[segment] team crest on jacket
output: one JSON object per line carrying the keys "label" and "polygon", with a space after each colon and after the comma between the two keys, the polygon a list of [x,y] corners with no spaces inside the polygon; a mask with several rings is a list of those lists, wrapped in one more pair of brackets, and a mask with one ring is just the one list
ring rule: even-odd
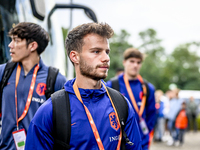
{"label": "team crest on jacket", "polygon": [[45,83],[39,83],[37,86],[36,91],[39,96],[45,95],[46,85]]}
{"label": "team crest on jacket", "polygon": [[143,92],[141,91],[139,94],[139,97],[142,101],[143,96]]}
{"label": "team crest on jacket", "polygon": [[113,112],[109,114],[109,118],[111,127],[117,131],[119,128],[120,127],[117,119],[116,114],[117,113]]}

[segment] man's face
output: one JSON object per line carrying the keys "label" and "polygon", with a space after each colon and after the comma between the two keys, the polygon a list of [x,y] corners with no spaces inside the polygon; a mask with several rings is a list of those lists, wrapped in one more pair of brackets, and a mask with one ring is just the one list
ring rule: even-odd
{"label": "man's face", "polygon": [[123,61],[124,69],[125,73],[129,76],[133,78],[136,78],[139,73],[142,63],[141,59],[132,57],[131,58],[127,58],[129,59]]}
{"label": "man's face", "polygon": [[28,58],[31,52],[32,51],[28,50],[26,43],[26,39],[23,39],[23,40],[17,36],[15,35],[14,34],[11,38],[12,40],[8,46],[9,46],[10,50],[10,55],[12,59],[13,62],[19,62],[23,61],[23,60]]}
{"label": "man's face", "polygon": [[107,39],[96,34],[89,34],[84,37],[84,44],[80,53],[80,57],[79,64],[80,73],[84,76],[88,77],[95,80],[105,79],[107,76],[110,62],[109,53],[110,51],[108,39]]}

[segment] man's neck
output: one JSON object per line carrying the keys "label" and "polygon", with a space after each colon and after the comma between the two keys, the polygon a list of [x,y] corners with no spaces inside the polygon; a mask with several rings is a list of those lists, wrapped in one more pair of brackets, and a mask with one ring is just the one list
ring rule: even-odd
{"label": "man's neck", "polygon": [[89,89],[100,89],[101,87],[101,80],[97,80],[99,81],[86,77],[81,75],[77,75],[76,77],[76,81],[78,88]]}
{"label": "man's neck", "polygon": [[130,76],[129,74],[125,73],[124,74],[128,79],[129,80],[136,80],[137,79],[137,75],[135,76]]}
{"label": "man's neck", "polygon": [[28,59],[24,60],[21,62],[24,69],[24,72],[26,76],[28,73],[34,66],[35,65],[39,63],[40,57],[38,56],[36,57],[32,57]]}

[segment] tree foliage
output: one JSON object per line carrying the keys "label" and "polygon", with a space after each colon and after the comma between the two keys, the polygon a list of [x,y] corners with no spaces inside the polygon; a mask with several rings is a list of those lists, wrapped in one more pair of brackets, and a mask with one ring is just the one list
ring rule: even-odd
{"label": "tree foliage", "polygon": [[144,31],[139,33],[140,38],[142,42],[141,47],[140,45],[138,49],[141,51],[145,54],[145,59],[142,65],[142,67],[140,71],[140,73],[143,77],[144,78],[153,84],[156,88],[161,89],[168,86],[164,81],[163,83],[163,76],[164,78],[163,70],[165,66],[164,64],[166,59],[166,55],[164,49],[161,44],[162,40],[157,38],[157,34],[155,30],[153,29],[148,29]]}
{"label": "tree foliage", "polygon": [[199,74],[200,68],[199,70],[200,62],[200,58],[197,53],[200,49],[200,43],[192,42],[193,43],[189,43],[183,44],[177,47],[172,53],[168,59],[166,63],[165,73],[169,72],[168,73],[168,75],[171,83],[175,83],[178,87],[178,88],[188,90],[198,90],[200,89],[199,85],[200,83],[200,77],[199,79],[200,72]]}
{"label": "tree foliage", "polygon": [[114,34],[114,35],[110,40],[110,50],[111,48],[110,55],[110,67],[108,77],[107,76],[106,80],[110,79],[110,78],[115,76],[116,72],[116,69],[119,68],[123,68],[122,61],[123,63],[123,54],[124,50],[125,50],[130,47],[133,47],[133,45],[128,43],[128,39],[130,36],[130,34],[125,30],[121,30],[119,34]]}

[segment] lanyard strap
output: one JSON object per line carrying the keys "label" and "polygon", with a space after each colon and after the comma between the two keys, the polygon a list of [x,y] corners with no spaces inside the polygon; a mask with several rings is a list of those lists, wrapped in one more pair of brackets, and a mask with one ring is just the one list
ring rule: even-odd
{"label": "lanyard strap", "polygon": [[15,96],[16,112],[17,128],[18,130],[18,124],[26,115],[29,109],[29,108],[31,101],[32,96],[35,84],[36,78],[37,73],[39,68],[39,64],[36,64],[38,65],[34,68],[34,72],[32,78],[30,87],[26,103],[25,108],[21,116],[19,117],[21,118],[18,118],[18,114],[17,103],[17,88],[20,76],[21,68],[22,67],[18,64],[16,75],[15,90]]}
{"label": "lanyard strap", "polygon": [[[73,85],[73,88],[75,92],[75,94],[78,99],[82,104],[83,105],[87,115],[88,119],[94,135],[97,143],[100,150],[104,150],[104,147],[100,137],[97,129],[91,114],[88,109],[84,104],[81,97],[76,81],[75,81]],[[122,134],[120,129],[120,136],[119,141],[117,146],[117,150],[120,150],[121,140]],[[107,88],[105,88],[110,99],[113,106],[112,99],[110,97],[109,93],[108,93]],[[117,114],[118,123],[119,125],[119,119]],[[116,111],[115,107],[113,107],[115,111],[116,113]],[[106,86],[102,83],[104,86],[104,87]]]}
{"label": "lanyard strap", "polygon": [[141,76],[139,74],[137,77],[140,82],[141,82],[143,91],[142,102],[140,109],[140,111],[136,103],[136,100],[135,99],[131,88],[127,77],[126,78],[125,73],[123,77],[124,79],[125,85],[129,96],[133,105],[135,109],[135,110],[139,116],[140,118],[142,115],[145,107],[146,99],[147,92],[146,87]]}

